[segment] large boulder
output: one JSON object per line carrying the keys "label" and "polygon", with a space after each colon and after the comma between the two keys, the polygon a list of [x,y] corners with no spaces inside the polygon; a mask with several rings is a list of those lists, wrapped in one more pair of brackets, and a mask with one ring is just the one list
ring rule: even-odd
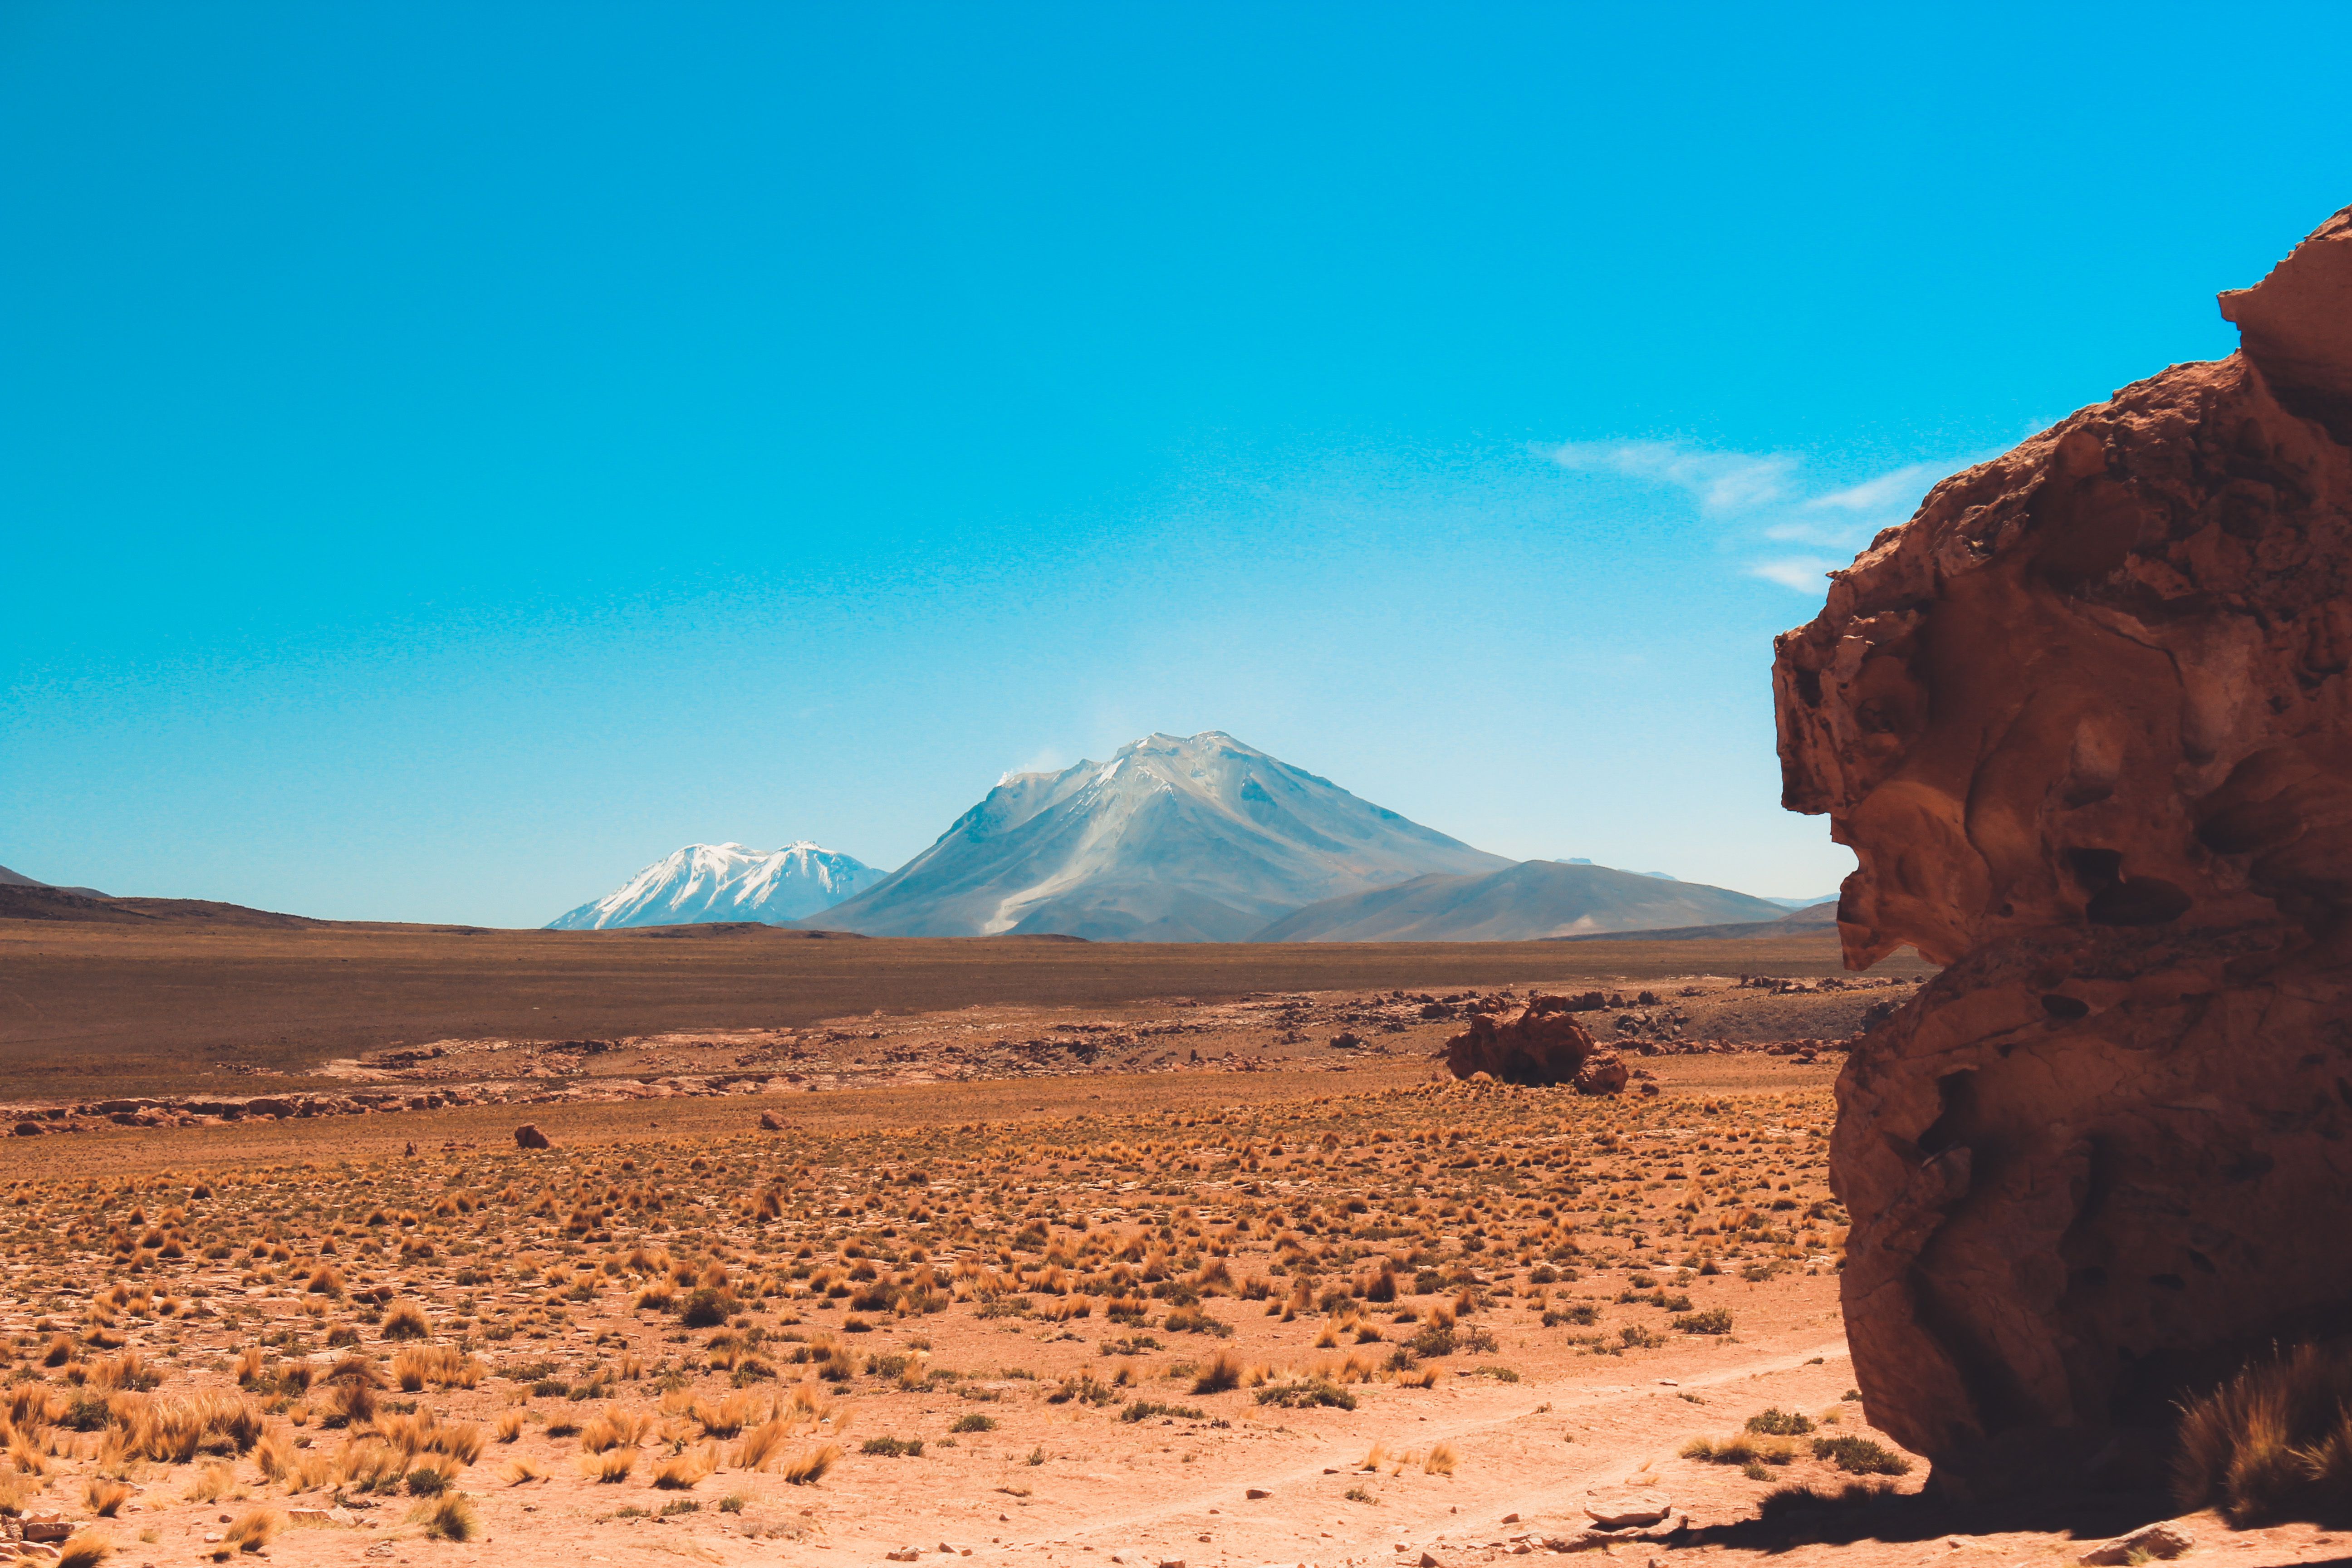
{"label": "large boulder", "polygon": [[1465,1030],[1447,1040],[1446,1063],[1455,1078],[1467,1079],[1482,1071],[1497,1081],[1528,1085],[1571,1084],[1597,1048],[1595,1040],[1573,1017],[1571,998],[1536,995],[1515,1016],[1499,1021],[1494,1014],[1471,1014]]}
{"label": "large boulder", "polygon": [[2243,346],[2224,361],[2176,365],[1935,489],[1916,515],[1834,575],[1822,616],[1779,640],[1775,679],[1786,805],[1822,814],[1859,860],[1837,909],[1847,964],[1861,969],[1906,942],[1948,969],[1854,1048],[1841,1077],[1832,1180],[1853,1219],[1842,1289],[1857,1377],[1873,1422],[1964,1479],[2027,1452],[2114,1456],[2150,1447],[2175,1399],[2274,1339],[2352,1327],[2352,1249],[2334,1244],[2352,1186],[2352,210],[2347,208],[2253,289],[2222,297]]}

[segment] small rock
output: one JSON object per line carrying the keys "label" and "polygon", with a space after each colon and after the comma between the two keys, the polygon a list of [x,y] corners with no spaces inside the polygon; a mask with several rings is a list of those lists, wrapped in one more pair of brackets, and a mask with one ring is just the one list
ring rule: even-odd
{"label": "small rock", "polygon": [[1263,1500],[1272,1495],[1268,1489],[1252,1488],[1245,1489],[1245,1499],[1253,1500]]}
{"label": "small rock", "polygon": [[1653,1525],[1664,1521],[1672,1510],[1670,1503],[1665,1499],[1651,1497],[1629,1497],[1585,1506],[1584,1510],[1597,1527],[1602,1530],[1613,1530]]}
{"label": "small rock", "polygon": [[1521,1516],[1516,1511],[1504,1516],[1500,1522],[1507,1524],[1519,1523]]}
{"label": "small rock", "polygon": [[2101,1568],[2152,1560],[2172,1561],[2190,1550],[2194,1543],[2193,1537],[2175,1523],[2153,1525],[2132,1534],[2111,1541],[2083,1554],[2076,1560],[2086,1568]]}
{"label": "small rock", "polygon": [[515,1129],[514,1135],[517,1146],[522,1150],[547,1149],[551,1146],[546,1136],[534,1124],[521,1124]]}
{"label": "small rock", "polygon": [[759,1125],[764,1131],[782,1131],[784,1126],[783,1120],[772,1110],[762,1110],[759,1120]]}
{"label": "small rock", "polygon": [[911,1563],[917,1561],[919,1555],[919,1550],[911,1548],[886,1552],[886,1560],[897,1563]]}
{"label": "small rock", "polygon": [[1419,1560],[1418,1568],[1444,1568],[1443,1564],[1431,1553],[1424,1551]]}

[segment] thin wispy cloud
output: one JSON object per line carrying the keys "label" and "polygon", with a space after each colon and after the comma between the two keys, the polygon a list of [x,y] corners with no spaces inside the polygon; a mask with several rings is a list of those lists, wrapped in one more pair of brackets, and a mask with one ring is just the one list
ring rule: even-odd
{"label": "thin wispy cloud", "polygon": [[[1725,526],[1745,574],[1811,595],[1821,592],[1824,573],[1846,565],[1878,531],[1908,519],[1932,484],[1971,461],[1912,463],[1862,481],[1827,489],[1800,455],[1711,451],[1677,443],[1654,442],[1570,443],[1546,450],[1551,461],[1572,471],[1612,474],[1684,493],[1705,519]],[[1810,552],[1768,551],[1769,545],[1813,547]]]}

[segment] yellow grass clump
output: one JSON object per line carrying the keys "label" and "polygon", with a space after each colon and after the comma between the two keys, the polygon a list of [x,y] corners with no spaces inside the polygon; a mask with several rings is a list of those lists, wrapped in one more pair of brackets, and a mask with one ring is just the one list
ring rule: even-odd
{"label": "yellow grass clump", "polygon": [[659,1462],[653,1471],[652,1483],[656,1488],[665,1489],[689,1489],[715,1470],[718,1463],[716,1444],[707,1444],[697,1447],[688,1448]]}
{"label": "yellow grass clump", "polygon": [[404,1392],[419,1392],[426,1386],[473,1388],[478,1385],[487,1370],[479,1361],[459,1350],[446,1346],[407,1346],[395,1354],[392,1363],[392,1376]]}
{"label": "yellow grass clump", "polygon": [[427,1538],[455,1542],[468,1542],[479,1532],[479,1517],[471,1501],[459,1494],[451,1493],[419,1504],[410,1516],[411,1521],[420,1525]]}
{"label": "yellow grass clump", "polygon": [[60,1547],[57,1568],[95,1568],[116,1551],[111,1537],[93,1531],[84,1531],[74,1533]]}
{"label": "yellow grass clump", "polygon": [[782,1464],[777,1471],[782,1479],[792,1485],[808,1485],[818,1481],[841,1458],[842,1450],[837,1444],[827,1443],[809,1447]]}
{"label": "yellow grass clump", "polygon": [[211,1553],[215,1561],[227,1561],[235,1552],[259,1553],[286,1526],[288,1521],[285,1514],[272,1508],[257,1508],[238,1516],[223,1533],[223,1538]]}
{"label": "yellow grass clump", "polygon": [[639,1453],[635,1447],[616,1447],[581,1454],[576,1466],[583,1477],[603,1484],[616,1484],[625,1479],[634,1468]]}
{"label": "yellow grass clump", "polygon": [[2246,1367],[2229,1382],[2184,1405],[2172,1484],[2176,1500],[2185,1508],[2216,1505],[2236,1524],[2252,1524],[2294,1515],[2329,1521],[2352,1510],[2352,1347],[2305,1343]]}

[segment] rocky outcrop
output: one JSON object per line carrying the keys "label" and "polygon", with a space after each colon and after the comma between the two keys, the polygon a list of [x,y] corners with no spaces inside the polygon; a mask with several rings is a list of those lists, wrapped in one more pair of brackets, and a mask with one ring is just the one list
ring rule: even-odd
{"label": "rocky outcrop", "polygon": [[[1466,1028],[1446,1041],[1445,1058],[1450,1071],[1460,1079],[1483,1072],[1497,1081],[1528,1085],[1573,1084],[1597,1049],[1596,1042],[1573,1016],[1574,998],[1534,994],[1517,1014],[1500,1023],[1492,1013],[1473,1013]],[[1623,1088],[1623,1068],[1621,1062],[1616,1088]],[[1586,1092],[1607,1092],[1596,1087]]]}
{"label": "rocky outcrop", "polygon": [[2336,1244],[2352,1184],[2352,210],[2347,208],[2253,289],[2222,296],[2242,349],[2223,361],[2177,365],[1934,489],[1911,522],[1885,533],[1832,584],[1822,615],[1779,641],[1775,678],[1786,805],[1823,814],[1860,861],[1837,910],[1848,966],[1860,969],[1907,942],[1947,970],[1856,1046],[1840,1079],[1832,1180],[1854,1219],[1842,1285],[1851,1344],[1871,1419],[1950,1474],[1991,1473],[2001,1452],[2123,1453],[2170,1417],[2170,1401],[2267,1341],[2352,1325],[2352,1251]]}
{"label": "rocky outcrop", "polygon": [[1630,1070],[1618,1053],[1611,1048],[1595,1049],[1580,1067],[1571,1081],[1577,1091],[1588,1095],[1613,1094],[1622,1092],[1630,1080]]}

